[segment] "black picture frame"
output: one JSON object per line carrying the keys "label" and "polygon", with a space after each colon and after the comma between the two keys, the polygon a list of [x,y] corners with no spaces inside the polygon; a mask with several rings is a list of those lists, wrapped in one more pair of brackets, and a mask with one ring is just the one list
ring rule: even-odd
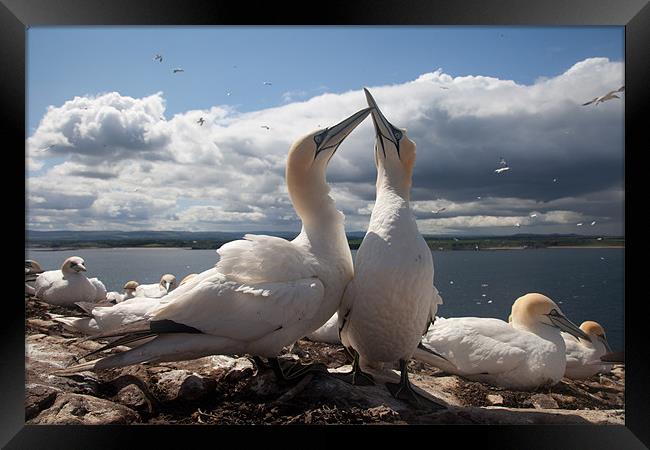
{"label": "black picture frame", "polygon": [[[625,426],[546,426],[360,427],[338,426],[283,427],[79,426],[32,426],[24,424],[24,320],[24,310],[18,299],[19,281],[8,283],[16,290],[3,302],[2,348],[0,414],[0,444],[5,448],[132,448],[137,437],[147,439],[147,446],[168,447],[203,445],[225,445],[228,438],[245,439],[245,446],[253,439],[283,445],[344,445],[354,432],[357,438],[370,438],[395,445],[424,442],[416,445],[438,446],[444,436],[453,440],[453,445],[466,444],[468,439],[478,439],[481,446],[524,449],[543,448],[613,448],[620,449],[647,448],[650,444],[648,353],[644,353],[647,299],[634,295],[643,279],[636,276],[636,257],[641,256],[639,224],[632,217],[630,201],[639,204],[643,194],[631,186],[640,186],[640,156],[647,148],[642,133],[647,127],[650,69],[650,7],[647,0],[575,0],[569,1],[475,0],[439,1],[337,0],[322,4],[253,1],[227,2],[188,0],[162,1],[106,0],[0,0],[0,59],[3,70],[0,92],[5,154],[5,176],[11,167],[19,167],[25,145],[26,73],[26,28],[39,25],[414,25],[560,25],[567,26],[612,25],[625,26],[625,190],[626,194],[625,235],[628,247],[625,252],[625,319],[626,385]],[[6,236],[21,235],[19,213],[4,222]],[[13,190],[17,188],[13,181],[5,184],[5,196],[17,199],[14,207],[18,210],[26,205]],[[11,243],[20,248],[19,239],[5,239]],[[16,255],[12,252],[13,267],[17,270]],[[18,280],[18,274],[11,272],[9,279]]]}

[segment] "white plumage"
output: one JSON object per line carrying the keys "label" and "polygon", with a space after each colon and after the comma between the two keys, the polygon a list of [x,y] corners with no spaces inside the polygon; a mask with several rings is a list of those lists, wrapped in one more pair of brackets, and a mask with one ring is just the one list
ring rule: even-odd
{"label": "white plumage", "polygon": [[151,284],[139,285],[135,290],[135,297],[160,298],[166,295],[176,288],[176,277],[171,274],[164,274],[161,278],[159,283],[155,284]]}
{"label": "white plumage", "polygon": [[[345,233],[343,215],[336,209],[325,180],[327,164],[342,141],[370,112],[366,108],[333,127],[306,135],[293,145],[288,156],[286,173],[289,196],[303,224],[301,233],[292,241],[270,236],[245,235],[244,239],[225,244],[218,251],[220,259],[215,268],[198,275],[163,298],[155,309],[147,313],[149,324],[163,323],[194,328],[198,333],[175,332],[163,333],[154,339],[132,350],[70,368],[70,370],[84,370],[123,366],[147,361],[152,362],[191,359],[211,354],[245,354],[274,357],[286,346],[316,329],[328,320],[337,309],[345,287],[353,275],[352,259]],[[114,310],[137,300],[132,299],[108,309]]]}
{"label": "white plumage", "polygon": [[580,325],[580,329],[584,331],[591,339],[591,341],[579,339],[567,333],[561,333],[566,345],[566,364],[565,377],[573,379],[581,379],[590,377],[599,373],[607,373],[611,371],[611,365],[603,364],[593,364],[600,361],[600,357],[607,353],[612,352],[606,339],[605,332],[601,325],[596,322],[590,321],[585,321]]}
{"label": "white plumage", "polygon": [[460,375],[468,379],[512,389],[528,389],[555,384],[563,377],[566,365],[564,340],[560,333],[560,329],[585,336],[579,328],[564,317],[559,308],[551,299],[540,294],[531,293],[521,297],[514,303],[511,324],[498,319],[469,317],[442,319],[438,317],[421,341],[425,348],[441,354],[445,359],[418,348],[413,358],[433,365],[449,373]]}
{"label": "white plumage", "polygon": [[338,313],[335,313],[326,323],[315,331],[311,333],[306,336],[309,340],[316,342],[320,342],[332,344],[340,344],[341,342],[339,337],[338,322]]}
{"label": "white plumage", "polygon": [[95,278],[88,279],[82,272],[86,270],[83,259],[79,257],[70,257],[64,261],[60,270],[48,271],[42,273],[37,277],[34,287],[34,293],[37,298],[47,303],[58,305],[72,305],[77,302],[94,302],[102,300],[106,298],[106,289],[102,282]]}

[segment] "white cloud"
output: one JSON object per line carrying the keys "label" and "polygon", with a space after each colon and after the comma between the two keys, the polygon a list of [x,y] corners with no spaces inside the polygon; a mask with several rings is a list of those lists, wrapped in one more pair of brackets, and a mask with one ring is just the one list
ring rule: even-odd
{"label": "white cloud", "polygon": [[[208,109],[185,111],[165,121],[165,95],[160,92],[138,99],[112,92],[90,97],[76,97],[57,107],[51,106],[27,143],[29,227],[36,229],[166,229],[220,230],[260,229],[297,231],[298,223],[284,186],[284,170],[288,148],[296,138],[320,127],[332,125],[367,105],[362,90],[334,94],[327,93],[297,102],[306,93],[295,91],[285,92],[285,105],[246,113],[219,104]],[[583,102],[623,84],[623,64],[593,57],[580,62],[556,77],[540,79],[531,86],[479,75],[452,77],[440,69],[399,85],[369,87],[386,117],[418,143],[412,201],[422,231],[471,230],[529,224],[554,232],[560,226],[586,217],[610,222],[612,229],[622,230],[618,213],[622,207],[623,98],[592,107],[582,107]],[[327,174],[337,206],[345,213],[347,230],[365,230],[374,200],[373,128],[369,118],[346,140],[332,160]],[[501,176],[493,172],[500,157],[505,157],[512,169]],[[539,213],[535,223],[528,217],[532,210]],[[430,211],[443,207],[447,209],[437,216]]]}

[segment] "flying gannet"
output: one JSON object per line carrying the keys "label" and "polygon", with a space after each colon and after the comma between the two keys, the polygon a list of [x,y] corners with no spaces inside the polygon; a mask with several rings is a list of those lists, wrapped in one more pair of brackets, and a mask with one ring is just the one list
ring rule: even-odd
{"label": "flying gannet", "polygon": [[620,92],[624,92],[624,86],[616,90],[613,90],[601,96],[595,97],[594,99],[582,104],[582,106],[586,106],[592,104],[598,105],[599,103],[616,98],[621,98],[615,93]]}
{"label": "flying gannet", "polygon": [[163,60],[163,59],[162,55],[158,54],[156,54],[153,59],[156,61],[162,62]]}
{"label": "flying gannet", "polygon": [[[371,112],[368,108],[356,113],[334,126],[308,134],[295,142],[289,151],[286,167],[286,179],[289,196],[302,224],[302,231],[293,241],[271,236],[246,234],[243,239],[230,242],[217,249],[220,258],[215,267],[198,275],[160,300],[160,305],[148,314],[147,318],[110,334],[101,334],[95,337],[125,336],[110,343],[106,348],[133,342],[140,339],[155,338],[129,351],[64,369],[60,374],[130,365],[145,362],[157,362],[193,359],[213,354],[247,354],[259,357],[267,357],[276,372],[286,379],[296,378],[307,372],[303,366],[295,371],[295,366],[285,373],[276,358],[283,348],[320,327],[334,314],[340,304],[344,289],[353,276],[353,263],[344,227],[344,215],[336,209],[326,178],[326,171],[329,161],[343,141]],[[114,309],[136,299],[131,300],[107,309]]]}
{"label": "flying gannet", "polygon": [[184,72],[184,69],[180,68],[174,68],[173,70],[173,74],[174,73]]}
{"label": "flying gannet", "polygon": [[78,302],[95,302],[100,301],[106,298],[106,289],[102,282],[95,278],[88,279],[82,272],[86,271],[83,259],[76,256],[65,259],[60,270],[48,271],[41,273],[36,279],[34,287],[36,297],[44,302],[57,305],[72,305]]}
{"label": "flying gannet", "polygon": [[604,355],[613,352],[606,338],[605,332],[602,326],[596,322],[592,321],[585,321],[580,325],[580,329],[590,337],[591,341],[577,338],[572,335],[566,333],[562,333],[566,346],[566,362],[565,377],[573,379],[578,379],[587,378],[598,373],[608,373],[611,369],[611,365],[599,364],[594,364],[601,362],[600,357]]}
{"label": "flying gannet", "polygon": [[379,368],[385,364],[399,362],[401,375],[399,383],[386,383],[393,397],[421,403],[408,381],[407,363],[433,319],[442,300],[433,284],[434,271],[432,253],[419,231],[409,203],[416,152],[415,143],[407,137],[405,130],[396,128],[382,114],[368,90],[364,89],[370,107],[376,134],[374,153],[377,172],[376,198],[367,232],[357,252],[355,260],[355,276],[346,289],[338,311],[340,338],[354,360],[352,373],[342,375],[344,380],[357,384],[375,383],[372,377],[361,370],[366,367]]}
{"label": "flying gannet", "polygon": [[166,295],[175,289],[177,285],[176,278],[173,274],[163,274],[158,284],[146,284],[137,286],[135,292],[135,297],[159,298]]}
{"label": "flying gannet", "polygon": [[[510,324],[499,319],[471,317],[437,319],[422,340],[422,344],[414,354],[413,358],[437,367],[448,373],[459,375],[472,380],[512,389],[531,389],[555,384],[564,376],[566,365],[566,346],[561,330],[586,340],[591,338],[565,316],[558,305],[546,296],[536,293],[529,293],[517,299],[512,306]],[[439,355],[428,353],[433,350]]]}
{"label": "flying gannet", "polygon": [[200,116],[199,121],[198,119],[196,123],[199,123],[201,127],[204,123],[205,121],[202,116],[201,118]]}

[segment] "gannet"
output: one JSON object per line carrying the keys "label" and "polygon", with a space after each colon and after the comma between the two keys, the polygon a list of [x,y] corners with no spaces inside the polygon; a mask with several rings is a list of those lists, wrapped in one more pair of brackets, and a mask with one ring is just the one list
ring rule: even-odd
{"label": "gannet", "polygon": [[495,173],[500,173],[510,170],[510,168],[508,167],[502,167],[494,170]]}
{"label": "gannet", "polygon": [[202,118],[204,117],[200,117],[198,121],[197,119],[197,123],[201,124],[200,125],[201,127],[204,123],[206,121]]}
{"label": "gannet", "polygon": [[613,352],[607,341],[604,329],[601,325],[593,321],[585,321],[580,325],[580,329],[590,337],[591,341],[576,338],[572,335],[566,333],[562,333],[566,346],[566,362],[565,377],[573,379],[578,379],[587,378],[598,373],[608,373],[611,369],[611,365],[595,364],[600,362],[600,357],[604,355]]}
{"label": "gannet", "polygon": [[446,211],[446,207],[441,207],[443,208],[440,208],[436,210],[432,210],[433,215],[434,214],[437,214],[444,211],[445,209]]}
{"label": "gannet", "polygon": [[86,271],[83,258],[75,256],[66,259],[63,263],[60,270],[48,271],[41,273],[36,279],[34,287],[35,291],[35,296],[44,302],[57,305],[72,305],[76,302],[96,302],[106,298],[106,289],[102,282],[95,278],[88,279],[82,272]]}
{"label": "gannet", "polygon": [[268,130],[270,130],[270,127],[266,125],[262,125],[259,127],[264,128]]}
{"label": "gannet", "polygon": [[161,278],[159,284],[149,284],[136,286],[135,297],[159,298],[167,294],[175,289],[177,285],[175,276],[171,274],[164,274]]}
{"label": "gannet", "polygon": [[595,103],[595,105],[597,105],[602,102],[616,98],[621,98],[615,94],[618,92],[624,92],[624,86],[616,90],[613,90],[601,96],[596,97],[592,100],[582,104],[582,106],[586,106]]}
{"label": "gannet", "polygon": [[35,281],[39,274],[43,273],[44,271],[38,262],[33,260],[25,260],[25,294],[28,296],[35,296],[35,289],[33,285]]}
{"label": "gannet", "polygon": [[184,69],[180,68],[174,68],[173,71],[173,73],[184,72]]}
{"label": "gannet", "polygon": [[263,82],[263,85],[268,85],[268,86],[272,85],[272,83],[267,81]]}
{"label": "gannet", "polygon": [[123,287],[124,293],[122,294],[118,292],[111,292],[107,293],[106,298],[108,302],[116,303],[120,303],[131,298],[135,297],[135,293],[136,289],[139,285],[137,281],[128,281]]}
{"label": "gannet", "polygon": [[[446,372],[462,376],[468,379],[511,389],[529,389],[556,384],[564,375],[566,366],[565,345],[561,330],[586,340],[591,339],[580,328],[564,316],[558,305],[548,297],[538,293],[529,293],[517,299],[513,304],[510,324],[499,319],[470,317],[437,319],[422,340],[422,344],[413,356],[417,360],[431,364]],[[440,355],[431,354],[431,349]]]}
{"label": "gannet", "polygon": [[153,59],[158,61],[161,62],[163,61],[163,59],[162,55],[158,54],[156,54]]}
{"label": "gannet", "polygon": [[[284,374],[276,358],[282,348],[317,329],[336,312],[346,286],[353,276],[353,262],[344,227],[344,215],[336,209],[326,179],[327,164],[342,142],[371,112],[367,107],[332,127],[310,133],[294,142],[287,156],[286,177],[288,193],[297,214],[302,219],[302,231],[293,241],[271,236],[246,234],[243,239],[230,242],[217,249],[220,258],[215,267],[198,275],[160,300],[160,305],[148,314],[147,318],[110,334],[101,334],[95,337],[125,336],[106,346],[121,345],[145,338],[156,337],[132,350],[68,368],[59,374],[131,365],[139,363],[185,360],[216,354],[247,354],[259,357],[268,357],[275,370],[288,378],[294,378],[306,372],[302,369]],[[108,309],[116,309],[137,299],[132,299]]]}
{"label": "gannet", "polygon": [[396,128],[382,114],[368,90],[364,89],[369,106],[373,108],[372,115],[376,136],[374,151],[377,172],[376,199],[367,231],[355,257],[355,277],[347,287],[338,311],[340,336],[342,342],[354,359],[352,372],[343,376],[346,381],[363,384],[373,383],[372,378],[362,372],[362,366],[375,367],[399,361],[401,375],[399,383],[386,383],[387,388],[395,398],[419,401],[408,380],[407,363],[433,319],[442,300],[433,284],[434,271],[432,253],[419,231],[409,203],[413,169],[416,156],[415,143],[407,137],[406,130]]}

